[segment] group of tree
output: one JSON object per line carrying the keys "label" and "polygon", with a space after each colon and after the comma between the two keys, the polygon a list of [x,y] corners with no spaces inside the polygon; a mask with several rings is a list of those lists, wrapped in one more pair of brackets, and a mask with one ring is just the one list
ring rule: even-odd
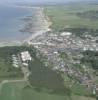
{"label": "group of tree", "polygon": [[81,59],[81,63],[86,64],[92,67],[93,69],[98,70],[98,51],[92,51],[86,50],[88,51],[83,52],[83,58]]}
{"label": "group of tree", "polygon": [[94,36],[98,36],[98,29],[88,28],[85,27],[81,28],[65,28],[62,30],[59,31],[62,32],[66,32],[64,31],[71,32],[75,35],[81,37],[85,36],[86,35],[90,35],[96,37]]}
{"label": "group of tree", "polygon": [[98,11],[96,10],[92,10],[90,11],[80,12],[76,13],[77,16],[88,19],[93,20],[98,20]]}

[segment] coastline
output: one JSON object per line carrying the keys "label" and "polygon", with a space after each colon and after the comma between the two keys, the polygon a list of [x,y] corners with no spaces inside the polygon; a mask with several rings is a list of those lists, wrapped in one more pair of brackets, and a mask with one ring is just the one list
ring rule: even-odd
{"label": "coastline", "polygon": [[0,42],[0,47],[13,46],[21,46],[23,43],[19,41],[13,41],[11,42]]}
{"label": "coastline", "polygon": [[[37,23],[40,24],[36,27],[39,29],[33,32],[33,31],[32,29],[32,34],[29,38],[24,41],[25,43],[26,41],[29,45],[32,44],[31,41],[32,40],[41,35],[49,31],[51,31],[50,27],[52,23],[48,20],[48,18],[44,13],[44,8],[38,7],[33,7],[36,8],[38,11],[37,15],[38,13],[37,18],[38,16]],[[40,25],[42,26],[39,26]]]}
{"label": "coastline", "polygon": [[40,20],[42,20],[42,28],[38,30],[34,31],[36,32],[32,34],[30,38],[27,39],[27,43],[29,43],[29,45],[31,40],[36,38],[36,37],[41,35],[47,32],[48,31],[52,30],[49,28],[51,24],[47,19],[44,13],[44,8],[40,8],[39,7],[40,11],[38,16],[40,16],[39,19]]}
{"label": "coastline", "polygon": [[[4,41],[0,41],[0,47],[11,46],[20,46],[24,44],[25,43],[29,44],[30,45],[31,44],[31,40],[35,39],[36,37],[41,35],[45,33],[47,33],[45,32],[52,30],[48,27],[50,27],[51,23],[48,19],[48,18],[44,13],[44,8],[40,7],[30,7],[31,8],[29,9],[35,9],[37,11],[36,15],[35,15],[37,19],[36,20],[34,23],[36,24],[34,28],[31,26],[30,25],[30,30],[31,32],[27,34],[31,34],[29,38],[28,36],[27,39],[25,39],[22,41],[17,40],[13,41],[7,41],[9,42]],[[27,21],[27,26],[29,24]],[[30,8],[29,7],[28,7],[24,7],[26,8]],[[32,22],[32,17],[31,20]]]}

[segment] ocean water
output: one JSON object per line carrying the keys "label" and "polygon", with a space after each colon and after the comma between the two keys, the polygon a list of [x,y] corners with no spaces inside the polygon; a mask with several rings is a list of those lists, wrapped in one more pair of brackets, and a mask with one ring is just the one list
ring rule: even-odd
{"label": "ocean water", "polygon": [[0,5],[0,42],[3,41],[10,41],[23,40],[30,36],[30,34],[28,33],[23,33],[19,31],[25,26],[26,22],[21,19],[24,18],[28,16],[32,16],[33,12],[33,10],[29,8],[18,7],[12,6],[8,6]]}

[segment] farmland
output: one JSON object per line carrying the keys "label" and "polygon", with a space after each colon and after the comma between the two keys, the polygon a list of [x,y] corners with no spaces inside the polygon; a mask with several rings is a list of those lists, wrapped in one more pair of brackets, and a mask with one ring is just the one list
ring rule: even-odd
{"label": "farmland", "polygon": [[71,99],[72,100],[76,100],[78,98],[80,100],[96,100],[94,99],[89,97],[74,95],[72,95],[70,99],[69,98],[68,96],[62,96],[54,94],[53,96],[53,94],[49,94],[45,92],[38,92],[31,88],[28,84],[28,82],[8,82],[10,83],[5,83],[2,88],[2,93],[0,95],[0,100],[34,100],[32,99],[37,100],[70,100]]}
{"label": "farmland", "polygon": [[[55,31],[57,32],[64,29],[69,28],[84,28],[93,29],[97,29],[98,25],[98,20],[95,20],[95,17],[97,16],[97,12],[98,6],[96,5],[84,5],[78,4],[80,5],[74,5],[58,6],[50,6],[45,8],[45,12],[47,16],[48,15],[49,18],[52,23],[52,24],[51,28]],[[92,21],[91,19],[92,16]],[[80,13],[80,17],[79,15]],[[96,15],[95,14],[96,12]]]}

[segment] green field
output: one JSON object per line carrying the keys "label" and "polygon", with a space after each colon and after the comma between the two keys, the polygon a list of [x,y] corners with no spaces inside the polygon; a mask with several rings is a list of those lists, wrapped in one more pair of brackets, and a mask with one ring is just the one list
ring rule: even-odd
{"label": "green field", "polygon": [[71,94],[71,93],[70,89],[65,86],[64,87],[64,82],[63,78],[62,78],[60,73],[52,70],[51,68],[47,67],[43,64],[44,63],[39,60],[41,59],[35,58],[34,61],[29,64],[30,69],[31,73],[30,77],[29,78],[30,82],[33,87],[35,87],[35,90],[38,91],[43,91],[44,88],[46,90],[44,91],[51,94],[64,95],[70,96]]}
{"label": "green field", "polygon": [[91,12],[95,11],[97,12],[98,11],[98,7],[97,5],[93,5],[85,4],[87,5],[82,5],[78,4],[80,5],[73,5],[57,6],[53,6],[45,7],[45,14],[49,16],[47,17],[49,17],[51,22],[52,22],[52,24],[51,28],[56,31],[59,31],[64,29],[65,28],[88,28],[93,29],[91,28],[96,29],[98,29],[98,20],[92,20],[88,18],[85,18],[88,16],[82,17],[84,18],[77,16],[77,13],[84,13],[92,11],[90,12],[92,13],[87,15],[90,15],[94,13]]}
{"label": "green field", "polygon": [[2,92],[0,98],[0,100],[69,100],[67,96],[52,95],[44,92],[37,92],[33,89],[32,89],[28,86],[26,82],[17,82],[15,83],[5,83],[2,88]]}
{"label": "green field", "polygon": [[33,89],[29,87],[27,82],[8,82],[10,83],[5,83],[2,88],[2,91],[0,95],[0,100],[95,100],[95,99],[88,97],[83,96],[73,95],[69,98],[70,97],[57,95],[50,94],[43,92],[38,92]]}

